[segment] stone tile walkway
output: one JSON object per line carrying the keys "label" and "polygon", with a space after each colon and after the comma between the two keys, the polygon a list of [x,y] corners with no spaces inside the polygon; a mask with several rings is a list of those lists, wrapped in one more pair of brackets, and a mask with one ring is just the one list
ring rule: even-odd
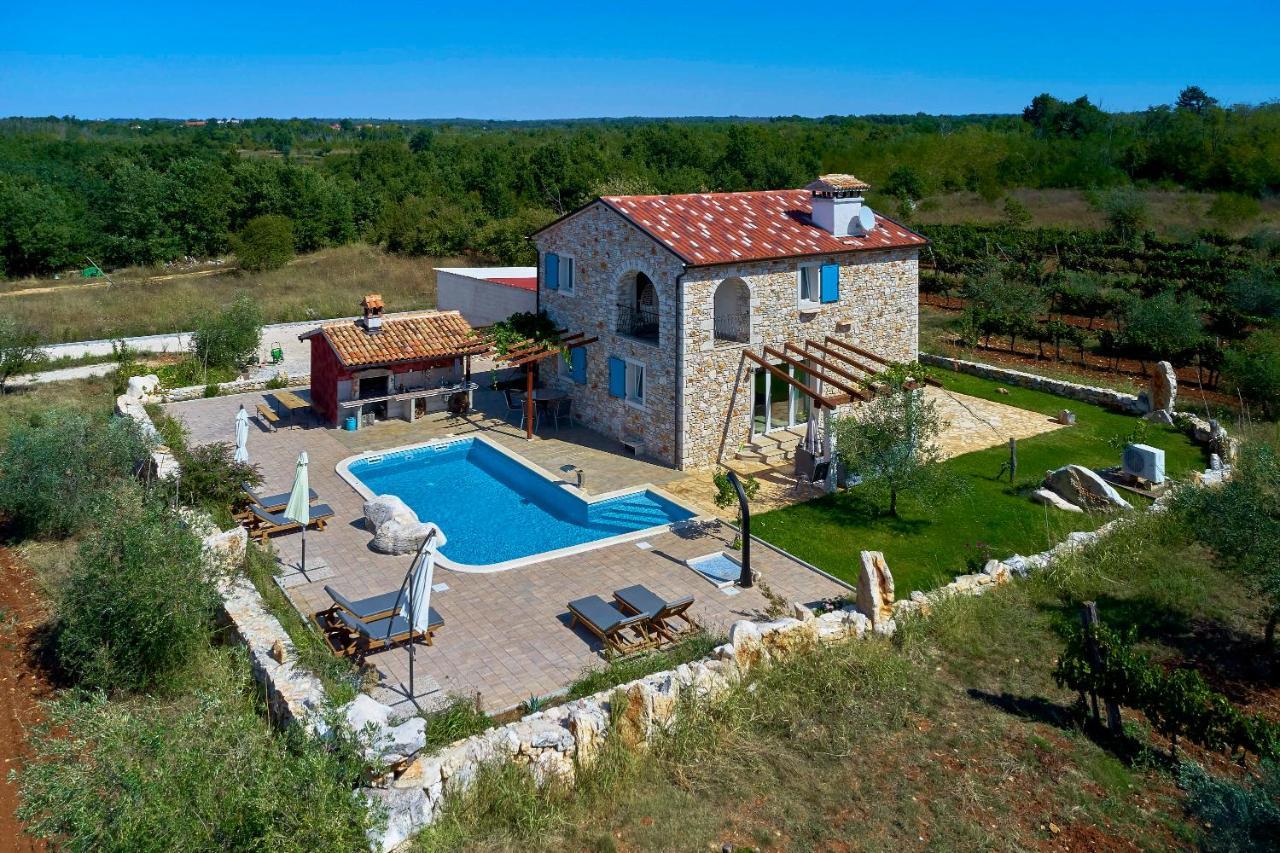
{"label": "stone tile walkway", "polygon": [[[438,568],[435,579],[449,588],[433,595],[432,604],[447,621],[432,647],[418,646],[415,681],[438,690],[426,703],[445,694],[479,696],[486,710],[498,711],[534,695],[545,695],[564,687],[586,668],[601,665],[600,644],[582,628],[570,629],[566,602],[592,593],[608,599],[614,589],[641,582],[663,596],[695,595],[694,617],[713,630],[724,631],[735,618],[760,617],[769,603],[759,589],[722,592],[684,565],[682,560],[728,548],[734,531],[716,524],[652,536],[647,549],[632,541],[494,574],[466,574]],[[583,468],[588,492],[595,494],[652,483],[659,486],[684,477],[683,473],[623,455],[619,446],[582,428],[567,429],[557,438],[553,428],[531,442],[494,416],[497,395],[476,395],[489,414],[465,419],[432,416],[413,424],[388,422],[351,433],[316,427],[263,432],[254,427],[249,438],[250,459],[262,468],[267,492],[288,490],[298,452],[309,452],[311,485],[337,514],[325,531],[307,533],[307,564],[326,563],[330,577],[291,587],[286,592],[306,617],[329,604],[322,587],[328,583],[352,599],[398,588],[413,558],[378,554],[367,547],[372,535],[363,528],[361,497],[335,474],[336,463],[358,451],[391,447],[446,435],[481,431],[555,474],[564,464]],[[809,602],[847,593],[848,587],[758,542],[753,549],[753,563],[771,589],[787,600]],[[235,413],[242,403],[251,413],[264,394],[256,393],[171,404],[166,409],[187,423],[193,443],[231,440]],[[397,649],[370,656],[385,688],[401,692],[408,675],[408,651]],[[290,533],[271,540],[277,556],[288,566],[298,562],[301,536]]]}
{"label": "stone tile walkway", "polygon": [[[948,458],[1006,443],[1010,438],[1023,439],[1061,428],[1061,424],[1043,414],[930,386],[925,389],[926,398],[935,403],[945,427],[938,440],[942,456]],[[760,492],[752,503],[753,511],[760,513],[812,499],[822,493],[819,489],[809,486],[796,487],[792,461],[788,459],[784,465],[770,466],[735,460],[729,464],[741,474],[751,473],[760,483]],[[687,472],[681,478],[664,484],[664,488],[687,504],[709,514],[732,518],[737,509],[722,510],[715,507],[711,469]]]}

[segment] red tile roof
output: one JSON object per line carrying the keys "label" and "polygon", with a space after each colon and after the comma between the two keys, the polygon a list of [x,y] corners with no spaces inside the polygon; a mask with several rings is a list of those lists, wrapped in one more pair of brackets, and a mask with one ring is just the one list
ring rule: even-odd
{"label": "red tile roof", "polygon": [[456,310],[403,318],[383,319],[381,332],[371,333],[366,331],[361,321],[347,321],[325,325],[299,336],[303,339],[322,334],[345,367],[352,368],[412,361],[423,361],[477,354],[485,351],[488,347]]}
{"label": "red tile roof", "polygon": [[490,282],[504,285],[528,291],[535,291],[537,288],[537,276],[529,277],[492,277],[483,280]]}
{"label": "red tile roof", "polygon": [[600,200],[640,227],[690,265],[704,265],[926,245],[926,238],[877,213],[877,227],[863,237],[837,237],[811,222],[811,192],[805,189],[730,193],[604,197]]}

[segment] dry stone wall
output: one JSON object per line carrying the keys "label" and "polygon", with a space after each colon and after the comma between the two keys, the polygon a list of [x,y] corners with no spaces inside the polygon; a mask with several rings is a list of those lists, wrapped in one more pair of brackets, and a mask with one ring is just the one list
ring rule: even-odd
{"label": "dry stone wall", "polygon": [[1117,391],[1113,389],[1080,384],[982,363],[922,353],[918,358],[921,363],[996,381],[1015,386],[1044,392],[1137,415],[1146,414],[1150,408],[1140,396]]}

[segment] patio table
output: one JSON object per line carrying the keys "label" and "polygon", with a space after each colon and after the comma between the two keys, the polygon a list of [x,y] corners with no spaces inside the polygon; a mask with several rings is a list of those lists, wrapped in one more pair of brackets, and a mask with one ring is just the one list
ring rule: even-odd
{"label": "patio table", "polygon": [[296,412],[306,410],[310,408],[310,403],[293,392],[287,391],[278,391],[272,395],[279,405],[287,411],[289,415],[290,429],[295,425]]}

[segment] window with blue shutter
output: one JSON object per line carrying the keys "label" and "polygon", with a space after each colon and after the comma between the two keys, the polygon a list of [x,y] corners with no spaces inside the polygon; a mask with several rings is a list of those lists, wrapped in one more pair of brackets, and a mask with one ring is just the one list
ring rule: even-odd
{"label": "window with blue shutter", "polygon": [[578,384],[586,384],[586,350],[580,347],[570,350],[570,376],[573,381]]}
{"label": "window with blue shutter", "polygon": [[625,363],[622,359],[615,356],[609,356],[609,393],[611,397],[624,398],[626,393],[626,370]]}
{"label": "window with blue shutter", "polygon": [[545,258],[545,278],[544,283],[547,289],[556,290],[559,288],[559,256],[554,253],[546,253]]}
{"label": "window with blue shutter", "polygon": [[821,267],[821,303],[831,303],[839,301],[839,266],[835,264],[826,264]]}

